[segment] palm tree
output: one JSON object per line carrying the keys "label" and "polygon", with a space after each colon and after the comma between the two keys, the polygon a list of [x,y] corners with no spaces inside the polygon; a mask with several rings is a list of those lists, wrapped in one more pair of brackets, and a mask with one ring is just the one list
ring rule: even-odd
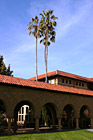
{"label": "palm tree", "polygon": [[30,36],[32,34],[36,39],[36,81],[38,81],[38,77],[37,64],[37,40],[40,35],[39,34],[39,20],[37,16],[36,15],[34,19],[33,17],[30,23],[29,21],[28,29],[26,30],[30,31],[29,34]]}
{"label": "palm tree", "polygon": [[46,10],[46,12],[42,11],[44,13],[40,13],[40,14],[42,17],[40,22],[39,23],[40,31],[42,39],[40,41],[41,44],[42,42],[45,47],[44,53],[45,65],[46,76],[46,80],[45,80],[47,83],[47,63],[48,51],[48,47],[50,44],[50,42],[55,42],[55,36],[56,34],[54,26],[55,27],[56,27],[56,23],[57,24],[55,20],[59,18],[55,17],[55,15],[53,15],[53,10],[48,10],[50,11]]}

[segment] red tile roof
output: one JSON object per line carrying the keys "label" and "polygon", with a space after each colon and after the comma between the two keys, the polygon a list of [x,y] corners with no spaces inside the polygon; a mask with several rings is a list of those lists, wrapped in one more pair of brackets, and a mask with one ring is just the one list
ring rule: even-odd
{"label": "red tile roof", "polygon": [[90,79],[93,83],[93,78],[89,78],[89,81]]}
{"label": "red tile roof", "polygon": [[48,90],[57,91],[66,93],[75,94],[82,95],[86,95],[93,96],[93,91],[81,89],[74,88],[72,87],[68,87],[60,85],[55,85],[47,83],[34,81],[29,80],[25,79],[17,78],[9,76],[1,75],[0,76],[0,83],[3,83],[11,85],[17,85],[21,86],[34,88]]}
{"label": "red tile roof", "polygon": [[[73,74],[72,74],[65,72],[57,70],[50,72],[47,73],[48,78],[49,77],[57,75],[67,77],[76,79],[89,82],[92,82],[93,80],[90,79],[92,78],[88,78],[81,76]],[[45,74],[40,74],[42,75],[38,75],[38,79],[42,79],[45,78]],[[36,80],[36,77],[33,77],[28,80]]]}

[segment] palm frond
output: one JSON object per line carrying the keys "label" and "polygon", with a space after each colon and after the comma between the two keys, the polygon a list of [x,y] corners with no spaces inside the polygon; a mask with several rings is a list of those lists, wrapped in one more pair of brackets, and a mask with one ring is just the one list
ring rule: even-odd
{"label": "palm frond", "polygon": [[32,32],[32,34],[35,38],[36,37],[36,33],[34,32]]}
{"label": "palm frond", "polygon": [[30,36],[32,32],[30,30],[29,34]]}
{"label": "palm frond", "polygon": [[55,36],[52,36],[50,39],[51,42],[55,42]]}
{"label": "palm frond", "polygon": [[51,25],[56,27],[56,23],[57,25],[56,21],[54,21],[51,23],[53,24]]}
{"label": "palm frond", "polygon": [[53,10],[49,10],[49,14],[52,15],[53,14]]}
{"label": "palm frond", "polygon": [[50,43],[48,40],[48,45],[49,47]]}

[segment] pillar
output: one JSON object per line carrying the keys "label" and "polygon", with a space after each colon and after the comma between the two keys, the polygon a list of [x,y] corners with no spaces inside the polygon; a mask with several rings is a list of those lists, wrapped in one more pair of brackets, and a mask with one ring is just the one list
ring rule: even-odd
{"label": "pillar", "polygon": [[91,128],[93,128],[93,118],[90,118],[91,122]]}
{"label": "pillar", "polygon": [[14,120],[13,130],[15,134],[18,128],[17,123],[16,117]]}
{"label": "pillar", "polygon": [[35,132],[39,132],[39,118],[35,118]]}
{"label": "pillar", "polygon": [[76,121],[76,129],[80,129],[79,126],[79,122],[80,114],[80,110],[78,108],[75,115]]}
{"label": "pillar", "polygon": [[11,131],[11,118],[8,118],[8,132],[10,135]]}
{"label": "pillar", "polygon": [[53,128],[55,128],[55,119],[53,117]]}
{"label": "pillar", "polygon": [[61,118],[58,118],[58,129],[60,132],[62,127],[61,122]]}
{"label": "pillar", "polygon": [[76,118],[76,129],[79,129],[79,118]]}

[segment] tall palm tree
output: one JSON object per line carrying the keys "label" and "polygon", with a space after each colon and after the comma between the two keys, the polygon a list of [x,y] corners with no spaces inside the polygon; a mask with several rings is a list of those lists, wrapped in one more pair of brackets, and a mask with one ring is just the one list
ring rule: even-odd
{"label": "tall palm tree", "polygon": [[38,77],[37,64],[37,40],[40,35],[39,34],[39,20],[37,16],[36,15],[34,19],[33,17],[30,23],[29,21],[28,29],[26,30],[30,31],[29,34],[30,36],[32,34],[36,39],[36,81],[38,81]]}
{"label": "tall palm tree", "polygon": [[53,10],[48,10],[50,11],[46,10],[46,12],[44,11],[43,10],[41,14],[40,12],[41,17],[41,21],[39,23],[40,31],[42,39],[40,41],[41,44],[42,42],[45,47],[44,53],[45,65],[46,77],[46,81],[45,79],[46,83],[48,81],[47,78],[47,63],[48,51],[48,47],[50,44],[50,42],[55,42],[55,37],[56,33],[55,30],[56,24],[57,24],[55,20],[59,18],[55,17],[55,15],[53,15]]}

